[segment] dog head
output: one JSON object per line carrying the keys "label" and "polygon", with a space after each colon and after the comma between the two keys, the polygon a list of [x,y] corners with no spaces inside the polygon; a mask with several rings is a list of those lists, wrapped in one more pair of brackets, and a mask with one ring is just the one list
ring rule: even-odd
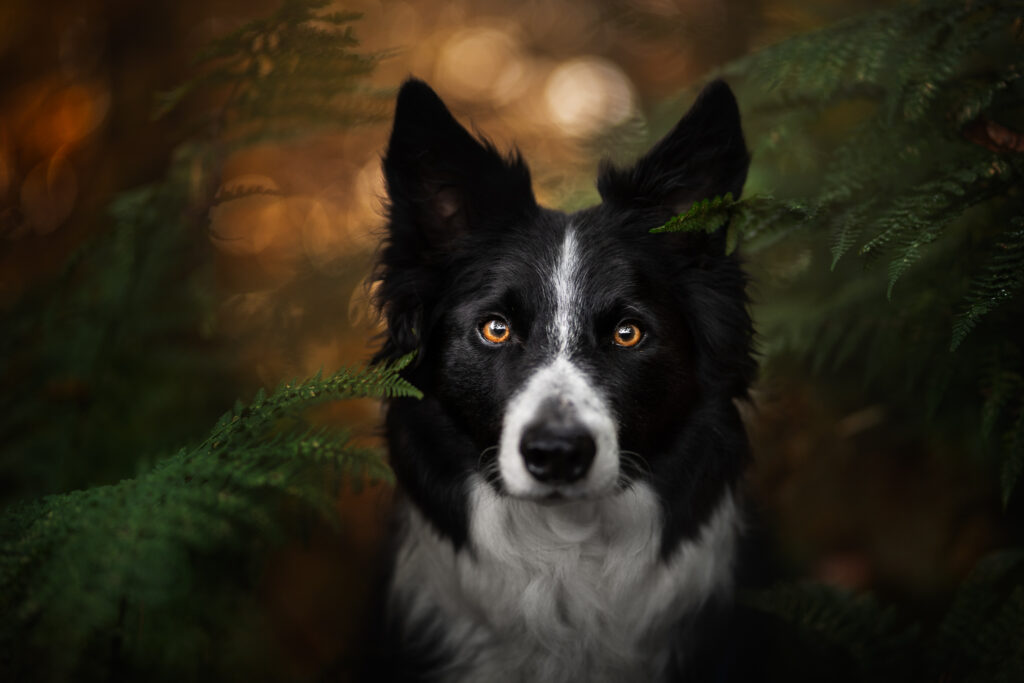
{"label": "dog head", "polygon": [[740,471],[747,449],[732,399],[745,394],[755,368],[750,356],[751,324],[746,310],[745,279],[735,257],[725,253],[723,234],[649,232],[696,201],[730,192],[739,196],[749,164],[735,100],[724,82],[710,83],[678,125],[630,168],[602,167],[597,181],[602,203],[570,215],[540,207],[533,196],[528,168],[517,154],[507,157],[465,130],[426,83],[410,79],[400,91],[384,167],[389,201],[389,232],[379,260],[377,298],[389,325],[377,361],[418,351],[408,378],[426,394],[422,402],[397,399],[389,409],[388,430],[393,468],[406,491],[441,531],[458,543],[464,538],[464,492],[468,476],[480,474],[501,494],[548,504],[613,495],[639,478],[650,482],[664,501],[665,522],[681,537],[692,533]]}

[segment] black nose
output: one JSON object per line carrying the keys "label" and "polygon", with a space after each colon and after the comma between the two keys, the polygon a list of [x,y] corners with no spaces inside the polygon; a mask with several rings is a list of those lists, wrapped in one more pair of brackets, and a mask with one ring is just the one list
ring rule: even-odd
{"label": "black nose", "polygon": [[586,474],[595,456],[596,445],[589,431],[577,422],[555,421],[537,421],[525,429],[519,446],[526,468],[534,478],[541,482],[552,484],[565,484],[579,480]]}

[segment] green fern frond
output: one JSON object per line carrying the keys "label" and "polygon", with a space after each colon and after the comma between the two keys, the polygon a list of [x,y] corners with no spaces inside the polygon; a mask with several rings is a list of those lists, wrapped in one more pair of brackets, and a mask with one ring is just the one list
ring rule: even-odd
{"label": "green fern frond", "polygon": [[956,350],[983,317],[1001,305],[1015,298],[1024,286],[1024,219],[1017,218],[1013,223],[1014,229],[1005,234],[995,243],[992,256],[982,270],[973,278],[965,300],[966,308],[954,319],[950,350]]}
{"label": "green fern frond", "polygon": [[408,354],[392,364],[381,364],[359,373],[342,370],[325,379],[318,375],[300,383],[288,383],[281,386],[269,397],[264,398],[263,391],[259,392],[251,404],[244,408],[237,404],[235,410],[224,415],[206,442],[214,448],[228,448],[239,440],[261,435],[279,420],[294,416],[312,406],[326,402],[359,398],[387,398],[408,397],[421,398],[422,394],[399,374],[412,360],[414,354]]}
{"label": "green fern frond", "polygon": [[1008,595],[998,611],[984,627],[981,634],[986,649],[980,666],[973,670],[967,680],[973,683],[1016,683],[1024,678],[1024,643],[1018,635],[1024,631],[1024,586],[1018,586]]}
{"label": "green fern frond", "polygon": [[893,608],[884,608],[873,598],[867,595],[856,595],[827,585],[806,582],[802,583],[781,584],[770,589],[744,595],[742,601],[752,608],[771,614],[806,634],[813,640],[819,640],[848,652],[864,674],[885,671],[900,651],[911,648],[919,637],[917,625],[905,623]]}
{"label": "green fern frond", "polygon": [[899,101],[902,118],[908,121],[916,121],[923,118],[944,83],[952,77],[965,61],[965,55],[976,50],[981,41],[1001,24],[977,13],[970,3],[955,4],[941,3],[923,3],[923,9],[930,11],[939,10],[942,14],[935,19],[923,24],[923,32],[913,41],[908,41],[899,72],[899,82],[904,84]]}
{"label": "green fern frond", "polygon": [[975,120],[986,110],[990,108],[997,96],[1004,93],[1024,77],[1024,61],[1018,60],[1012,60],[1005,63],[995,78],[983,78],[977,77],[964,79],[960,84],[957,92],[953,94],[956,99],[952,108],[956,124],[963,125]]}
{"label": "green fern frond", "polygon": [[1018,550],[1009,550],[995,553],[980,559],[959,588],[940,625],[936,645],[929,653],[933,669],[947,676],[963,676],[984,671],[988,675],[994,673],[986,666],[1005,656],[1008,639],[1021,632],[1019,628],[1002,633],[1000,627],[992,628],[993,624],[1007,618],[1012,618],[1021,605],[1015,605],[1013,600],[1007,601],[1008,593],[1014,593],[1014,586],[1020,586],[1024,567],[1024,553]]}
{"label": "green fern frond", "polygon": [[816,213],[817,209],[804,202],[793,200],[779,200],[769,197],[752,197],[737,201],[733,200],[731,193],[697,202],[686,212],[674,217],[665,224],[654,229],[651,233],[678,232],[705,232],[709,234],[716,232],[728,223],[725,248],[727,253],[732,253],[741,242],[755,250],[770,246],[795,230],[805,226]]}
{"label": "green fern frond", "polygon": [[1003,439],[1005,451],[1000,455],[1002,459],[1000,477],[1003,506],[1007,506],[1024,472],[1024,403],[1017,403],[1017,417],[1004,435]]}
{"label": "green fern frond", "polygon": [[663,225],[651,230],[652,233],[675,232],[703,232],[712,234],[722,227],[729,219],[729,209],[735,203],[731,192],[724,195],[701,200],[693,203],[685,213],[675,216]]}
{"label": "green fern frond", "polygon": [[[1021,1],[923,0],[898,4],[773,46],[724,69],[738,90],[750,139],[760,139],[750,176],[753,186],[816,208],[813,219],[779,231],[785,239],[766,241],[775,248],[763,255],[754,250],[742,218],[746,199],[731,207],[730,229],[742,236],[759,282],[756,317],[766,365],[796,363],[834,386],[862,385],[870,396],[903,412],[930,439],[940,432],[968,449],[996,455],[1004,506],[1019,489],[1024,471],[1024,371],[1019,364],[1024,260],[1024,224],[1006,222],[1021,213],[1022,166],[1017,140],[1024,68],[1020,50],[1024,12]],[[972,598],[968,588],[951,611],[938,643],[912,636],[909,648],[947,653],[926,670],[861,670],[861,680],[1021,680],[1024,675],[1024,583],[1017,568],[1015,577],[977,574],[992,598]],[[886,629],[887,615],[858,610],[857,600],[825,589],[772,594],[759,607],[808,630],[870,664],[913,657],[886,648],[914,629]],[[945,351],[969,343],[955,359]],[[864,268],[882,260],[888,269]],[[892,305],[877,305],[883,291]]]}
{"label": "green fern frond", "polygon": [[[54,496],[6,511],[1,525],[6,533],[0,551],[0,603],[9,621],[0,632],[0,657],[30,667],[30,656],[46,655],[58,678],[72,677],[84,663],[85,643],[118,637],[126,609],[130,614],[144,606],[156,624],[183,633],[201,633],[207,622],[191,612],[205,608],[201,602],[183,613],[179,606],[196,598],[189,593],[198,588],[191,568],[202,562],[208,572],[220,566],[217,580],[204,574],[204,590],[235,591],[254,544],[273,544],[285,538],[285,519],[280,509],[286,504],[314,510],[323,520],[337,524],[334,502],[342,482],[390,481],[390,471],[376,452],[350,445],[345,434],[306,427],[297,417],[311,406],[326,401],[362,397],[416,397],[421,394],[399,375],[412,357],[358,372],[346,371],[285,385],[268,396],[261,390],[250,404],[223,417],[205,441],[162,461],[149,473],[117,484]],[[189,653],[196,663],[210,657],[200,650]],[[294,426],[283,428],[282,419],[291,417]],[[159,639],[162,632],[150,631],[143,635]],[[36,641],[25,641],[25,633],[35,634]],[[139,652],[126,652],[128,662]]]}
{"label": "green fern frond", "polygon": [[237,145],[271,137],[289,137],[327,127],[346,127],[379,120],[384,116],[385,93],[370,89],[361,82],[388,53],[363,54],[353,51],[359,44],[350,24],[362,17],[358,12],[321,12],[329,3],[325,0],[289,0],[271,16],[253,21],[211,44],[200,56],[197,64],[201,74],[174,90],[159,96],[155,115],[160,117],[198,89],[224,90],[226,97],[218,122],[221,137],[230,137]]}
{"label": "green fern frond", "polygon": [[856,243],[863,231],[866,223],[877,208],[878,200],[868,200],[836,212],[831,219],[831,246],[830,250],[832,258],[830,270],[834,271],[840,260]]}
{"label": "green fern frond", "polygon": [[993,434],[995,425],[1003,415],[1006,407],[1014,401],[1024,404],[1024,377],[1018,371],[1006,370],[1001,372],[989,386],[989,393],[982,407],[982,435],[988,437]]}
{"label": "green fern frond", "polygon": [[790,199],[786,200],[755,196],[736,203],[733,208],[734,217],[729,229],[736,229],[737,240],[742,242],[747,252],[752,253],[766,249],[796,232],[809,226],[818,214],[819,207],[806,201]]}
{"label": "green fern frond", "polygon": [[967,167],[955,166],[943,175],[920,184],[896,198],[874,224],[880,231],[860,248],[860,254],[876,256],[891,246],[899,246],[900,250],[890,264],[887,294],[890,299],[895,282],[920,258],[923,248],[939,239],[947,227],[966,210],[1003,193],[1010,182],[1014,182],[1015,176],[1010,166],[989,156]]}

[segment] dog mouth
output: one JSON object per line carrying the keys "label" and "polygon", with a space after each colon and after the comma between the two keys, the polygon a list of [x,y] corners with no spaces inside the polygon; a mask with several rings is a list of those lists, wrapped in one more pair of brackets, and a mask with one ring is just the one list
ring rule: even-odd
{"label": "dog mouth", "polygon": [[557,506],[577,502],[595,501],[614,495],[629,487],[629,483],[621,475],[618,482],[611,485],[593,486],[583,482],[576,482],[568,484],[545,484],[535,481],[525,490],[513,488],[503,477],[497,462],[484,468],[483,479],[501,496],[516,500],[535,503],[542,506]]}
{"label": "dog mouth", "polygon": [[549,507],[555,507],[575,503],[596,501],[611,495],[614,491],[603,492],[599,494],[592,493],[574,494],[569,494],[559,491],[555,491],[539,497],[529,499],[542,506]]}
{"label": "dog mouth", "polygon": [[559,491],[554,491],[545,495],[529,499],[543,506],[556,506],[577,500],[586,499],[585,497],[571,497]]}
{"label": "dog mouth", "polygon": [[614,495],[623,489],[619,486],[603,487],[595,489],[578,485],[551,487],[539,490],[535,489],[527,492],[511,492],[508,487],[499,482],[499,488],[502,494],[510,498],[534,503],[546,507],[554,507],[573,503],[595,501]]}

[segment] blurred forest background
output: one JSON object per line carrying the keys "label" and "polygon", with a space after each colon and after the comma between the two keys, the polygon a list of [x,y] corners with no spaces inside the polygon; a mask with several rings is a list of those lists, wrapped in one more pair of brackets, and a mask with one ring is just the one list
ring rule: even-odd
{"label": "blurred forest background", "polygon": [[0,495],[0,677],[10,680],[165,678],[276,680],[347,678],[358,652],[391,484],[376,455],[380,396],[415,393],[387,369],[369,375],[337,370],[365,364],[379,329],[365,282],[382,226],[380,161],[395,89],[410,73],[430,82],[458,116],[506,149],[517,145],[531,166],[540,203],[569,210],[593,203],[597,161],[631,159],[673,125],[707,77],[723,75],[737,92],[754,161],[743,201],[696,207],[678,229],[727,229],[749,265],[763,371],[747,418],[757,457],[747,482],[758,548],[743,601],[772,624],[770,680],[1024,680],[1024,570],[1019,479],[1024,467],[1024,365],[1020,294],[1024,281],[1024,3],[967,1],[616,0],[501,3],[486,0],[305,2],[215,0],[167,2],[6,0],[0,7]]}

